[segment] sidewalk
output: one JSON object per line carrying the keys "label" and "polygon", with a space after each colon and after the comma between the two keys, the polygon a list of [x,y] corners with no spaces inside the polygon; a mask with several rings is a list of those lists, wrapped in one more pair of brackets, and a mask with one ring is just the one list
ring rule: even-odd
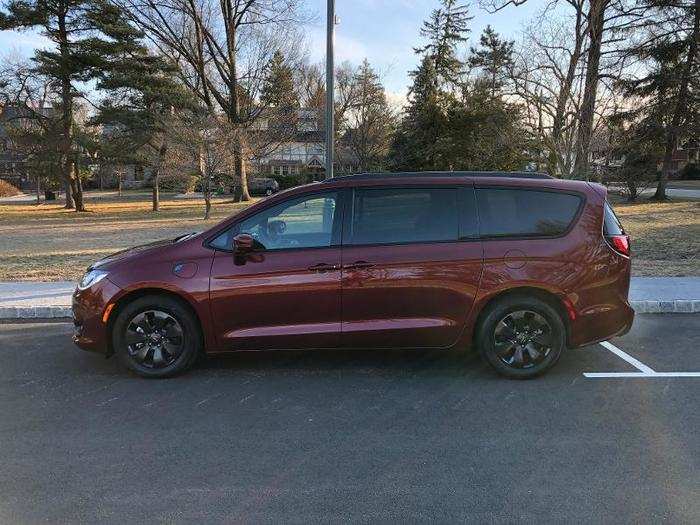
{"label": "sidewalk", "polygon": [[[75,287],[75,283],[67,282],[0,282],[0,319],[67,318],[71,317],[71,295]],[[630,292],[630,302],[637,313],[700,313],[700,277],[633,277]]]}

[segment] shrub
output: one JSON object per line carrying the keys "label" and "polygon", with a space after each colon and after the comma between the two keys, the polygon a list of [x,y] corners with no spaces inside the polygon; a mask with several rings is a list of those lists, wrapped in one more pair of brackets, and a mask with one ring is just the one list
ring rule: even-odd
{"label": "shrub", "polygon": [[11,197],[19,194],[21,192],[17,188],[8,182],[0,179],[0,197]]}
{"label": "shrub", "polygon": [[167,176],[163,176],[160,180],[160,190],[167,192],[190,193],[194,191],[197,185],[198,180],[197,176],[185,173],[179,173],[177,174],[168,174]]}
{"label": "shrub", "polygon": [[264,175],[273,179],[279,183],[280,190],[284,190],[308,183],[308,176],[305,174],[297,174],[295,175]]}
{"label": "shrub", "polygon": [[680,179],[685,180],[700,180],[700,165],[693,163],[688,163],[680,172]]}

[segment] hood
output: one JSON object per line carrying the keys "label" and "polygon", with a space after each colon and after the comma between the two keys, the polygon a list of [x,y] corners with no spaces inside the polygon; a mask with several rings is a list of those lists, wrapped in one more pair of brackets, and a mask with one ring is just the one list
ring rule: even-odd
{"label": "hood", "polygon": [[90,269],[106,269],[113,264],[119,262],[136,257],[152,253],[164,247],[171,246],[189,239],[197,235],[200,232],[195,232],[179,236],[173,239],[161,240],[133,247],[116,252],[98,261],[91,265]]}

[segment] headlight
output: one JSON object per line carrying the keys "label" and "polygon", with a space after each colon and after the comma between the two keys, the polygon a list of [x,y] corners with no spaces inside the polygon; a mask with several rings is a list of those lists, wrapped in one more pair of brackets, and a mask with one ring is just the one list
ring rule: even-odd
{"label": "headlight", "polygon": [[94,285],[106,277],[109,274],[106,271],[93,269],[94,270],[88,270],[78,284],[78,290],[84,290]]}

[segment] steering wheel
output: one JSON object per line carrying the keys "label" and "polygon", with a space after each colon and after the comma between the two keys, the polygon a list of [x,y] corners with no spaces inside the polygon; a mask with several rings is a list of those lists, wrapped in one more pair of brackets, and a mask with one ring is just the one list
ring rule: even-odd
{"label": "steering wheel", "polygon": [[273,240],[277,240],[286,230],[287,226],[285,222],[281,220],[276,220],[268,222],[267,227],[267,234],[269,238]]}

